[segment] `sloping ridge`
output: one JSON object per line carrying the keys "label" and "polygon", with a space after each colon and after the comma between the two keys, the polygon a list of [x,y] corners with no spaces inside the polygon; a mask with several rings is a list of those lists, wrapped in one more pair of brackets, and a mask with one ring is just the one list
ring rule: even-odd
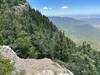
{"label": "sloping ridge", "polygon": [[10,60],[13,65],[14,69],[12,73],[12,75],[14,75],[18,72],[23,71],[25,71],[25,75],[73,75],[73,73],[61,66],[55,62],[54,62],[50,59],[46,58],[42,59],[23,59],[19,58],[13,50],[8,46],[0,46],[0,51],[1,55],[2,55],[6,58]]}

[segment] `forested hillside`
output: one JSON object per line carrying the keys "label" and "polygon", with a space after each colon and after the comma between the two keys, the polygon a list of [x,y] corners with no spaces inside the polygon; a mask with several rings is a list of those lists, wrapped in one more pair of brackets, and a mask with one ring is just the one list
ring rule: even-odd
{"label": "forested hillside", "polygon": [[[65,35],[72,39],[73,39],[73,42],[74,40],[76,44],[80,44],[80,42],[84,40],[91,44],[91,45],[93,48],[98,50],[99,52],[100,48],[100,43],[99,40],[100,42],[99,36],[100,38],[100,33],[99,24],[95,24],[96,22],[99,23],[98,20],[100,19],[97,20],[96,18],[93,22],[93,20],[91,16],[89,21],[88,23],[88,19],[84,18],[86,19],[78,19],[79,17],[78,16],[74,18],[75,17],[58,17],[52,16],[54,17],[49,17],[50,20],[55,24],[56,24],[56,26],[60,29],[65,31]],[[85,17],[87,17],[86,15]],[[93,23],[90,23],[91,22]]]}
{"label": "forested hillside", "polygon": [[78,46],[69,38],[65,36],[64,32],[59,30],[58,29],[51,21],[49,21],[48,17],[47,17],[43,15],[37,10],[30,8],[29,4],[24,0],[0,0],[0,45],[8,45],[14,49],[17,54],[18,55],[22,58],[39,58],[37,59],[44,58],[50,58],[53,60],[58,62],[62,65],[63,65],[73,72],[76,75],[100,75],[100,52],[96,52],[98,51],[92,49],[90,45],[85,42],[82,45]]}

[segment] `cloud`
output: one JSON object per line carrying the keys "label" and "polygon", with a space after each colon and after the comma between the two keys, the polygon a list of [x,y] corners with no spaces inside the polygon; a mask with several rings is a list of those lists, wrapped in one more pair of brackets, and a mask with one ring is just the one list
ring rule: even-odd
{"label": "cloud", "polygon": [[45,10],[50,10],[53,9],[46,6],[42,8]]}
{"label": "cloud", "polygon": [[37,10],[37,8],[33,8],[36,10]]}
{"label": "cloud", "polygon": [[60,8],[66,9],[70,7],[67,6],[63,6]]}
{"label": "cloud", "polygon": [[46,6],[42,8],[45,10],[48,10],[48,7]]}

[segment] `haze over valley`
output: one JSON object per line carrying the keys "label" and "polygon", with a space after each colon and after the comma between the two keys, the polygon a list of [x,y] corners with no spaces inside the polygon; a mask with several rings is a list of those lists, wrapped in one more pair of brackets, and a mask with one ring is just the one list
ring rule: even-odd
{"label": "haze over valley", "polygon": [[52,16],[48,18],[52,21],[53,21],[54,24],[58,27],[59,27],[59,29],[63,30],[65,32],[66,36],[68,36],[72,39],[79,44],[83,41],[88,41],[91,45],[92,43],[92,47],[94,47],[98,49],[100,48],[100,41],[99,43],[100,39],[99,36],[100,38],[100,16],[99,15],[93,16],[95,15],[78,15],[76,16],[62,17],[56,16]]}

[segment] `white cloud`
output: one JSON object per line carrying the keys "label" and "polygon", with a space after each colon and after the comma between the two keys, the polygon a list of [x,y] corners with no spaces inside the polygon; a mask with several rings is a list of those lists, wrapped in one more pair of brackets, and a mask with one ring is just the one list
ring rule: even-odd
{"label": "white cloud", "polygon": [[60,8],[66,9],[70,7],[67,6],[63,6]]}
{"label": "white cloud", "polygon": [[37,10],[37,8],[33,8],[36,10]]}
{"label": "white cloud", "polygon": [[53,9],[46,6],[42,8],[45,10],[50,10]]}
{"label": "white cloud", "polygon": [[47,10],[49,8],[46,6],[42,8],[45,10]]}

